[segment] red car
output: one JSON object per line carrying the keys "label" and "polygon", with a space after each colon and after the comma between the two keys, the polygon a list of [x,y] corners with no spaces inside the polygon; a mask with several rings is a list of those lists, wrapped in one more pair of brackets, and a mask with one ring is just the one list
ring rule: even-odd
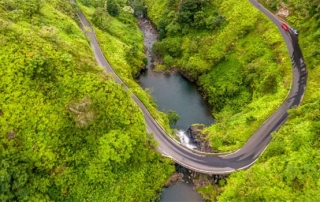
{"label": "red car", "polygon": [[285,31],[288,31],[289,29],[289,27],[284,23],[282,23],[281,26]]}

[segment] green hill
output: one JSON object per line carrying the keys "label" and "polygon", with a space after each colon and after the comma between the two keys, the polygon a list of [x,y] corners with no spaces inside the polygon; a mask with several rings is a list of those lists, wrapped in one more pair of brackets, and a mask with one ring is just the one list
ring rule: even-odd
{"label": "green hill", "polygon": [[273,134],[274,138],[265,152],[256,164],[251,168],[247,170],[232,174],[229,179],[225,191],[218,201],[320,201],[319,189],[320,179],[319,171],[320,161],[319,148],[320,150],[320,91],[319,93],[320,85],[319,81],[320,77],[320,54],[319,50],[320,44],[319,38],[320,34],[319,1],[281,1],[272,1],[261,0],[260,2],[269,7],[271,11],[275,12],[284,9],[289,11],[289,16],[285,20],[292,26],[300,30],[299,39],[300,44],[308,70],[308,80],[306,92],[301,106],[290,111],[290,115],[285,125],[277,132]]}
{"label": "green hill", "polygon": [[97,66],[89,43],[77,25],[75,11],[76,6],[64,0],[41,1],[37,0],[22,1],[18,0],[2,0],[0,4],[0,160],[0,201],[150,201],[158,197],[156,192],[165,183],[173,168],[160,154],[152,150],[152,141],[146,133],[144,119],[140,110],[132,100],[129,93],[113,81],[112,75],[104,74],[101,68]]}

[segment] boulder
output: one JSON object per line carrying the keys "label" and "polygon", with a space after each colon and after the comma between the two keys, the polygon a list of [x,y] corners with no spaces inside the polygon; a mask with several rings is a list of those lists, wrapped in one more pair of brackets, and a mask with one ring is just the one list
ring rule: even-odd
{"label": "boulder", "polygon": [[289,9],[288,9],[286,4],[284,2],[280,2],[280,4],[276,12],[276,16],[280,17],[281,18],[286,18],[288,17],[290,13],[289,14]]}
{"label": "boulder", "polygon": [[189,127],[187,131],[186,132],[188,136],[189,136],[192,142],[196,144],[199,150],[203,152],[209,152],[209,153],[213,152],[212,148],[209,141],[206,139],[207,135],[206,134],[202,134],[201,130],[202,131],[205,127],[204,125],[194,125],[190,127]]}
{"label": "boulder", "polygon": [[174,172],[170,178],[169,178],[167,182],[164,186],[165,187],[169,187],[179,181],[183,181],[183,175],[184,177],[183,173],[175,172],[175,174]]}

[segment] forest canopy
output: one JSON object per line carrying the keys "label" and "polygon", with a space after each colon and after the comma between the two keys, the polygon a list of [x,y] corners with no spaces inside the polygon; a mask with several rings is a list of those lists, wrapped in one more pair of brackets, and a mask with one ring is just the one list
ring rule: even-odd
{"label": "forest canopy", "polygon": [[[290,87],[292,71],[288,52],[276,27],[246,0],[212,0],[206,1],[144,0],[148,8],[148,15],[156,24],[159,30],[160,40],[154,47],[155,53],[163,60],[163,64],[169,68],[175,68],[194,77],[202,88],[207,99],[213,106],[216,123],[202,132],[207,136],[214,150],[219,151],[232,151],[240,147],[279,105],[285,97]],[[209,201],[320,201],[319,188],[320,178],[318,170],[319,166],[319,103],[320,99],[319,86],[320,71],[319,32],[319,1],[303,1],[299,0],[285,1],[278,1],[258,0],[265,6],[275,13],[281,9],[289,11],[289,16],[284,20],[291,26],[299,30],[299,41],[308,70],[309,76],[305,95],[301,106],[291,110],[287,122],[279,131],[272,134],[273,139],[264,153],[254,165],[247,170],[234,173],[228,178],[225,186],[220,186],[220,189],[207,187],[199,189]],[[221,19],[218,24],[209,29],[205,20],[210,19]],[[213,190],[209,193],[201,191]]]}
{"label": "forest canopy", "polygon": [[157,192],[166,181],[173,169],[170,162],[163,159],[159,153],[153,151],[150,136],[146,134],[144,119],[140,110],[132,100],[129,93],[113,81],[113,76],[104,73],[97,65],[92,53],[89,42],[83,34],[76,22],[75,5],[63,0],[38,1],[2,0],[0,4],[0,115],[0,201],[125,201],[150,201],[158,197]]}
{"label": "forest canopy", "polygon": [[[173,170],[172,163],[153,150],[156,145],[151,134],[146,134],[142,113],[130,98],[130,93],[114,82],[113,75],[104,73],[96,64],[88,40],[79,28],[75,12],[78,7],[66,0],[0,0],[0,7],[0,173],[0,201],[152,201],[158,198],[157,193]],[[157,26],[160,38],[153,48],[165,67],[177,69],[195,79],[201,87],[207,100],[213,107],[217,123],[204,131],[215,151],[228,151],[238,149],[278,106],[287,93],[291,82],[291,65],[283,40],[273,24],[245,0],[150,0],[125,2],[120,0],[97,1],[79,0],[81,8],[92,23],[105,55],[120,76],[150,109],[153,115],[169,126],[169,121],[154,110],[155,105],[147,94],[132,80],[145,64],[143,52],[143,39],[133,14],[146,14]],[[278,132],[274,133],[272,142],[257,163],[247,170],[234,173],[229,177],[221,195],[209,200],[232,201],[263,201],[286,200],[319,201],[319,144],[320,119],[319,66],[319,1],[292,0],[284,3],[292,14],[285,20],[300,31],[299,39],[309,72],[308,87],[301,107],[290,110],[288,121]],[[259,0],[271,10],[277,12],[283,5],[283,1]]]}

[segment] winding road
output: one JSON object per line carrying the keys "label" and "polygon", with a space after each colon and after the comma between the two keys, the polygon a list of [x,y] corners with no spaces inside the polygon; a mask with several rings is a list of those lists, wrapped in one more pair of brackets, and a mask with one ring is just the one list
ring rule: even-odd
{"label": "winding road", "polygon": [[[159,144],[158,151],[164,155],[172,159],[179,164],[197,172],[211,174],[226,174],[250,167],[264,151],[272,138],[271,133],[278,130],[285,122],[288,117],[287,110],[301,103],[305,91],[307,79],[307,71],[298,42],[298,37],[294,35],[291,31],[284,31],[281,27],[281,21],[261,5],[255,0],[249,0],[253,5],[267,16],[279,29],[283,37],[292,60],[293,80],[290,91],[286,100],[279,109],[270,116],[264,123],[251,137],[242,148],[233,153],[225,154],[206,154],[191,150],[186,148],[168,136],[161,127],[152,117],[148,111],[138,98],[132,94],[132,98],[141,109],[144,115],[147,127],[147,131],[153,133],[155,138]],[[91,40],[91,45],[96,59],[99,65],[106,68],[104,69],[107,71],[115,74],[115,80],[119,83],[123,83],[113,70],[105,58],[101,50],[94,32],[93,31],[88,33]],[[83,26],[87,27],[91,27],[81,11],[79,11],[78,15]]]}

